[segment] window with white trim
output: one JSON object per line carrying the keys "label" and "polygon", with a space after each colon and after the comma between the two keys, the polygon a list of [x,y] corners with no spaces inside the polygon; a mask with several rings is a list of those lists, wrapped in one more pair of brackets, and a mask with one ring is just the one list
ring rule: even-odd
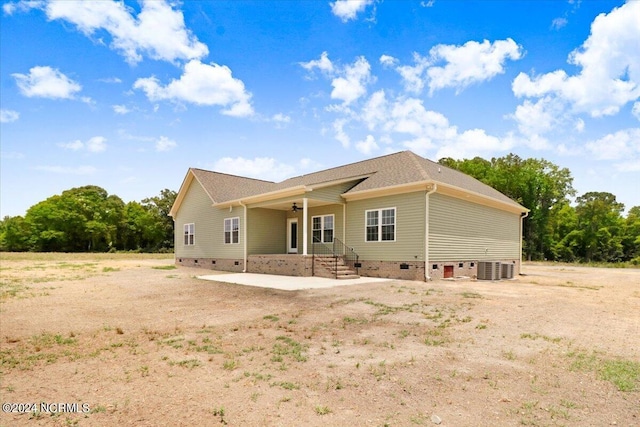
{"label": "window with white trim", "polygon": [[186,246],[190,246],[195,244],[195,225],[194,223],[190,223],[188,224],[184,224],[184,245]]}
{"label": "window with white trim", "polygon": [[370,242],[395,241],[396,223],[396,208],[383,208],[385,209],[369,210],[365,211],[365,241]]}
{"label": "window with white trim", "polygon": [[333,243],[334,233],[334,216],[332,213],[331,215],[315,216],[312,217],[312,234],[314,242]]}
{"label": "window with white trim", "polygon": [[224,220],[224,244],[235,244],[239,243],[239,217],[232,218],[228,218]]}

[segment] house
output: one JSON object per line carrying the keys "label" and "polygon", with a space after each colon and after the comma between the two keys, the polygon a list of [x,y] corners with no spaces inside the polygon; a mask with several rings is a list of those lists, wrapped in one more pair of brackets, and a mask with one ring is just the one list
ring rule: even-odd
{"label": "house", "polygon": [[405,151],[296,177],[277,183],[192,168],[188,170],[170,213],[175,223],[175,264],[229,271],[304,276],[350,277],[356,275],[415,280],[477,275],[479,263],[494,261],[512,265],[511,271],[518,275],[520,269],[522,222],[528,210],[501,193],[469,176],[421,157],[409,151]]}

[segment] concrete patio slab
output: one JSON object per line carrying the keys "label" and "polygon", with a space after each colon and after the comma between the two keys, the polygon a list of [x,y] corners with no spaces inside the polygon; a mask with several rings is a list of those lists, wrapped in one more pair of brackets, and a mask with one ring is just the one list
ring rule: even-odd
{"label": "concrete patio slab", "polygon": [[227,274],[218,274],[197,276],[198,279],[208,280],[242,285],[260,287],[291,291],[309,289],[318,289],[369,283],[392,281],[392,279],[361,277],[357,279],[348,279],[340,280],[318,277],[304,277],[247,273],[231,273]]}

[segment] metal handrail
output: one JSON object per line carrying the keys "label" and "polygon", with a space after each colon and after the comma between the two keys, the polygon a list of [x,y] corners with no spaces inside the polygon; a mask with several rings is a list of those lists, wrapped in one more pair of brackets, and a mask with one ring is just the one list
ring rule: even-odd
{"label": "metal handrail", "polygon": [[338,257],[342,258],[345,264],[351,269],[356,271],[356,274],[359,274],[359,269],[358,265],[359,255],[354,250],[343,243],[340,239],[334,238],[333,243],[331,247],[324,243],[316,237],[313,237],[312,250],[312,275],[315,275],[315,260],[316,254],[333,257],[334,266],[333,271],[336,279],[338,275]]}
{"label": "metal handrail", "polygon": [[353,248],[348,246],[338,238],[334,238],[333,251],[338,256],[342,256],[346,265],[351,269],[356,271],[356,274],[359,274],[359,266],[358,268],[359,255],[355,252]]}

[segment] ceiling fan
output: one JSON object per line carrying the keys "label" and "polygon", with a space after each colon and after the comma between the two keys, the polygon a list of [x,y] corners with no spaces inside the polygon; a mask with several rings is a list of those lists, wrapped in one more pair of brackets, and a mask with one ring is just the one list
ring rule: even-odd
{"label": "ceiling fan", "polygon": [[295,201],[294,203],[293,201],[292,210],[294,212],[302,211],[304,209],[302,208],[297,206]]}

